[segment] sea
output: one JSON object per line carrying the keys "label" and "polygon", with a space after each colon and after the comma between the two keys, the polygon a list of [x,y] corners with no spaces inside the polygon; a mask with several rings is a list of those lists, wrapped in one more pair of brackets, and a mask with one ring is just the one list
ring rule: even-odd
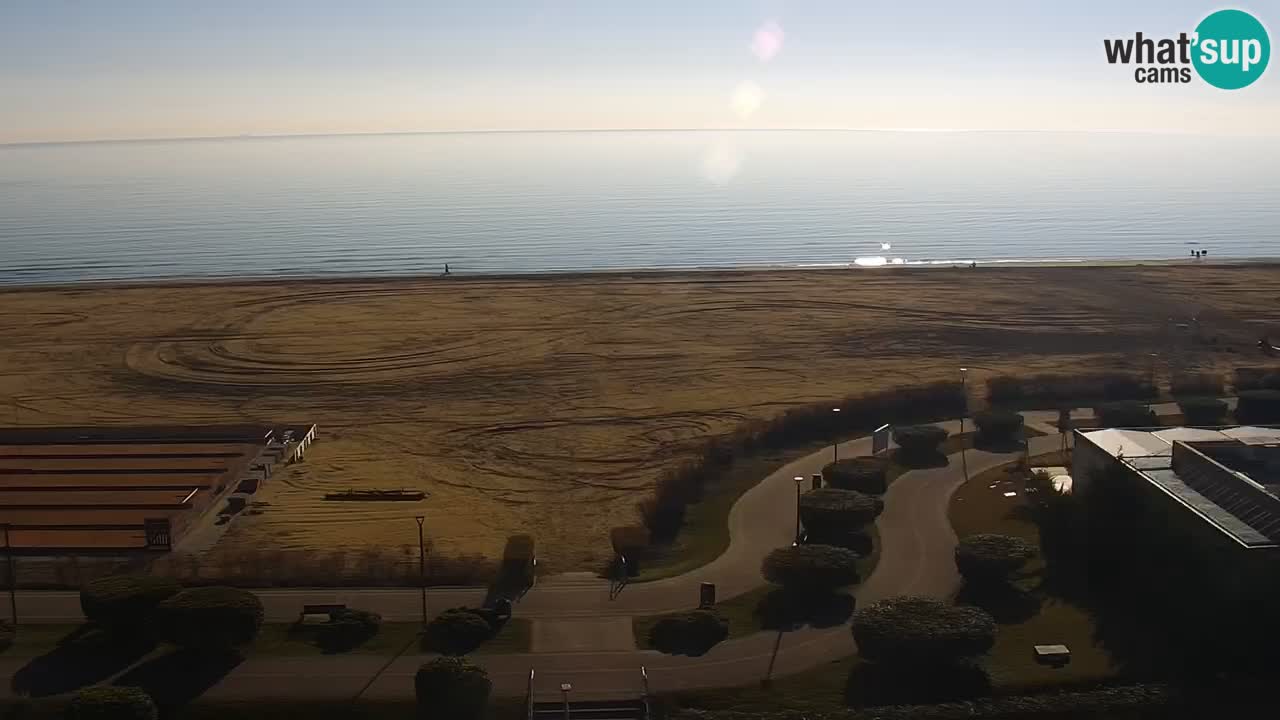
{"label": "sea", "polygon": [[186,278],[380,276],[455,274],[758,267],[850,267],[927,264],[1189,259],[1199,249],[1209,261],[1280,257],[1280,139],[1108,132],[711,131],[613,131],[605,132],[498,132],[234,138],[0,145],[0,285]]}

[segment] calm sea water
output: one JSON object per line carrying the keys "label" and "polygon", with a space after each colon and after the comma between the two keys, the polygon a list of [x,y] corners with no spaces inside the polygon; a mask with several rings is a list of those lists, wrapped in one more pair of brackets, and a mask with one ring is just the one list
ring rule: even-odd
{"label": "calm sea water", "polygon": [[1280,142],[1275,139],[1054,133],[756,132],[616,132],[405,135],[207,140],[0,147],[0,282],[11,284],[167,277],[377,275],[436,273],[446,264],[463,273],[612,269],[962,261],[1183,258],[1199,247],[1216,259],[1280,256]]}

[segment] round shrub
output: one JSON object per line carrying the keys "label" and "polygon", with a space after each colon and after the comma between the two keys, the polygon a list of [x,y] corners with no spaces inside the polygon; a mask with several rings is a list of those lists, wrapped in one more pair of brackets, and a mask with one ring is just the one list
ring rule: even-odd
{"label": "round shrub", "polygon": [[236,588],[215,586],[187,589],[162,602],[157,609],[157,619],[162,638],[174,644],[188,648],[204,650],[227,650],[247,645],[254,640],[263,622],[264,614],[262,603],[252,592]]}
{"label": "round shrub", "polygon": [[893,429],[893,439],[905,454],[916,457],[938,453],[938,448],[948,435],[948,431],[935,425],[898,426]]}
{"label": "round shrub", "polygon": [[1188,425],[1224,425],[1229,408],[1226,402],[1216,398],[1205,397],[1203,398],[1182,398],[1178,400],[1179,407]]}
{"label": "round shrub", "polygon": [[665,617],[656,622],[650,629],[649,638],[650,645],[655,649],[668,654],[702,655],[715,645],[728,638],[729,630],[728,621],[712,609],[699,609],[688,613]]}
{"label": "round shrub", "polygon": [[886,458],[871,456],[862,456],[837,461],[826,465],[822,471],[824,482],[831,487],[875,494],[883,494],[887,486],[886,478],[889,463]]}
{"label": "round shrub", "polygon": [[1022,567],[1026,562],[1037,554],[1036,546],[1020,538],[997,534],[977,534],[965,538],[958,543],[955,553],[955,561],[959,572],[969,582],[1001,582],[1007,579],[1009,575]]}
{"label": "round shrub", "polygon": [[825,545],[801,545],[775,549],[763,561],[762,574],[770,582],[791,590],[814,592],[827,592],[856,583],[859,579],[857,567],[858,556],[852,551],[844,548]]}
{"label": "round shrub", "polygon": [[1157,416],[1148,406],[1142,403],[1125,401],[1100,405],[1095,410],[1101,425],[1110,428],[1141,427],[1154,427],[1159,425]]}
{"label": "round shrub", "polygon": [[10,648],[16,640],[16,629],[13,624],[6,620],[0,620],[0,652],[4,652]]}
{"label": "round shrub", "polygon": [[156,720],[158,713],[156,706],[149,695],[138,687],[91,686],[80,690],[67,706],[65,715],[68,720]]}
{"label": "round shrub", "polygon": [[420,717],[429,720],[475,720],[484,714],[493,684],[484,670],[460,658],[442,657],[423,664],[415,675],[415,693]]}
{"label": "round shrub", "polygon": [[104,577],[87,583],[80,591],[80,601],[83,613],[90,621],[111,628],[133,628],[142,626],[149,620],[154,610],[164,601],[179,593],[181,588],[177,581],[163,577],[122,575]]}
{"label": "round shrub", "polygon": [[428,624],[424,635],[423,642],[426,649],[448,655],[462,655],[475,649],[492,635],[493,629],[487,621],[474,611],[464,608],[454,608],[441,613]]}
{"label": "round shrub", "polygon": [[835,488],[821,488],[804,493],[799,499],[799,511],[805,527],[813,535],[821,537],[832,537],[859,530],[880,515],[884,508],[883,500],[879,497],[854,491]]}
{"label": "round shrub", "polygon": [[1243,391],[1238,394],[1238,403],[1236,413],[1237,420],[1243,423],[1256,423],[1267,424],[1280,423],[1280,390],[1264,389]]}
{"label": "round shrub", "polygon": [[319,626],[317,632],[317,643],[325,652],[339,652],[351,649],[360,645],[378,633],[382,620],[379,614],[363,610],[345,609],[333,613],[330,622]]}
{"label": "round shrub", "polygon": [[930,598],[900,597],[881,601],[856,611],[853,617],[852,632],[862,657],[876,662],[925,665],[952,663],[987,652],[993,646],[996,629],[994,619],[986,612],[977,608],[951,606]]}
{"label": "round shrub", "polygon": [[1020,439],[1020,435],[1024,425],[1024,418],[1020,413],[1002,410],[988,410],[974,415],[974,422],[978,429],[979,440],[991,443],[1011,442]]}

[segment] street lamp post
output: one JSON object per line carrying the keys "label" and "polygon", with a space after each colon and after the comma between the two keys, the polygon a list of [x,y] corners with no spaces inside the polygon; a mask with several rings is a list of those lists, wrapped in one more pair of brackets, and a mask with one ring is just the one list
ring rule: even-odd
{"label": "street lamp post", "polygon": [[4,524],[4,535],[9,586],[9,591],[11,610],[11,616],[14,627],[16,628],[18,624],[18,615],[16,603],[16,576],[13,552],[10,539],[10,524]]}
{"label": "street lamp post", "polygon": [[425,516],[415,516],[418,529],[419,550],[421,609],[421,622],[424,628],[427,624],[426,580],[425,575],[425,555],[424,532],[423,528]]}
{"label": "street lamp post", "polygon": [[563,705],[563,716],[564,720],[570,720],[570,716],[569,693],[572,689],[572,685],[568,682],[560,684],[560,689],[562,693]]}
{"label": "street lamp post", "polygon": [[800,530],[801,526],[800,511],[800,507],[801,487],[805,479],[803,476],[795,476],[793,479],[796,486],[796,505],[795,528],[795,537],[793,545],[800,545]]}
{"label": "street lamp post", "polygon": [[965,415],[967,414],[968,401],[967,388],[967,367],[961,367],[960,370],[964,403],[964,407],[961,414],[960,423],[961,445],[962,465],[965,481],[969,481],[969,476],[967,468],[967,457],[965,444],[963,441]]}
{"label": "street lamp post", "polygon": [[[839,429],[837,425],[836,432],[837,430],[837,435],[833,443],[833,462],[838,462],[838,448],[839,438],[838,433]],[[832,413],[837,414],[841,412],[841,408],[837,407],[832,409]]]}

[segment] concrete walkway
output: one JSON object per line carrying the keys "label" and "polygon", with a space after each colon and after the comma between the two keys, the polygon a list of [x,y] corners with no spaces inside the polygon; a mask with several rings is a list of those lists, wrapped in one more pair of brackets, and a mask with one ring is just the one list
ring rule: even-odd
{"label": "concrete walkway", "polygon": [[[617,599],[610,600],[605,581],[540,584],[517,605],[517,616],[535,618],[534,654],[472,657],[489,671],[498,695],[524,695],[531,669],[535,669],[535,692],[554,698],[561,682],[571,682],[578,698],[633,696],[640,690],[640,666],[647,667],[652,692],[752,684],[771,677],[801,672],[856,652],[848,625],[783,633],[764,632],[722,643],[698,659],[636,650],[619,636],[629,629],[629,617],[682,610],[697,606],[699,582],[715,582],[722,601],[765,584],[759,569],[765,554],[793,542],[797,476],[810,477],[831,460],[830,447],[781,467],[743,495],[729,513],[730,545],[726,552],[708,565],[682,576],[629,586]],[[877,519],[881,552],[877,568],[853,593],[859,606],[902,593],[949,598],[960,585],[952,557],[956,540],[948,519],[949,497],[965,481],[959,456],[952,454],[946,467],[909,471],[897,478],[885,494],[885,512]],[[341,655],[324,657],[250,657],[204,695],[210,699],[286,698],[339,699],[352,697],[388,661],[385,657]],[[341,602],[381,612],[388,620],[415,620],[421,615],[418,590],[382,589],[300,590],[260,590],[269,621],[293,621],[302,603]],[[76,593],[21,593],[20,615],[29,621],[74,622],[81,618]],[[366,697],[411,698],[413,674],[427,656],[414,654],[395,659],[365,692]],[[480,603],[482,589],[430,589],[428,602],[433,609]],[[998,454],[969,450],[966,457],[970,476],[1017,459],[1019,453]],[[871,438],[860,438],[839,444],[840,457],[869,454]],[[1057,451],[1061,441],[1056,434],[1031,439],[1031,455]],[[0,657],[0,673],[13,674],[26,660]],[[954,433],[959,430],[959,421],[938,423]]]}

